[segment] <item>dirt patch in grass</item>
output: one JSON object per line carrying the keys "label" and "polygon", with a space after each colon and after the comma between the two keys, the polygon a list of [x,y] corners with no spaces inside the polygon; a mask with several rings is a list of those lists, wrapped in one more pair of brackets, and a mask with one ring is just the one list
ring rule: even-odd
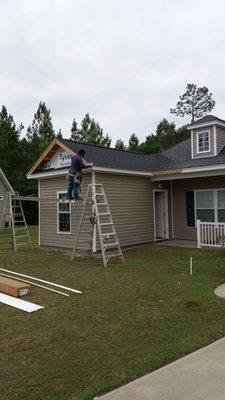
{"label": "dirt patch in grass", "polygon": [[188,309],[198,308],[202,305],[197,301],[190,301],[192,300],[188,301],[189,302],[185,303],[185,307]]}

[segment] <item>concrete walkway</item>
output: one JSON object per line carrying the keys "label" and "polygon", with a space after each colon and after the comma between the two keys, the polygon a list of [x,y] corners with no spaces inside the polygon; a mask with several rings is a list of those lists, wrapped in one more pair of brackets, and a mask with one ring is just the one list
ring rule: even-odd
{"label": "concrete walkway", "polygon": [[136,380],[96,399],[101,400],[225,400],[225,337],[214,343],[174,362],[162,368]]}
{"label": "concrete walkway", "polygon": [[225,284],[221,284],[221,285],[217,287],[214,291],[215,295],[222,298],[225,298]]}

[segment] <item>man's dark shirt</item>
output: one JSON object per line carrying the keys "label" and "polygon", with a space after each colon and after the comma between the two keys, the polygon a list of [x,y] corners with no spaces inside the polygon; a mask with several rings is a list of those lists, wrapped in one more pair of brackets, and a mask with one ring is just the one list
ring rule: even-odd
{"label": "man's dark shirt", "polygon": [[84,169],[88,168],[83,162],[82,158],[79,156],[72,156],[71,159],[71,167],[69,171],[69,175],[70,174],[75,176],[78,172],[79,173]]}

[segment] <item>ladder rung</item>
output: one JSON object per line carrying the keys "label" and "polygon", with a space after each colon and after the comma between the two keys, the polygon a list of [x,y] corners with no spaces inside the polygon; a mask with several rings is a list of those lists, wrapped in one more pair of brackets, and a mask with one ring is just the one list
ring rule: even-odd
{"label": "ladder rung", "polygon": [[110,215],[110,213],[108,212],[104,213],[100,213],[97,215],[102,216]]}
{"label": "ladder rung", "polygon": [[104,245],[105,249],[107,249],[109,247],[115,247],[119,246],[119,243],[117,242],[113,242],[115,243],[109,243]]}
{"label": "ladder rung", "polygon": [[103,239],[108,237],[109,236],[117,235],[116,234],[116,232],[111,232],[109,233],[103,233],[102,236]]}
{"label": "ladder rung", "polygon": [[17,243],[17,247],[22,246],[28,246],[28,243]]}
{"label": "ladder rung", "polygon": [[103,193],[95,193],[96,196],[105,196],[105,194]]}
{"label": "ladder rung", "polygon": [[24,222],[24,218],[23,220],[14,220],[14,223],[20,223]]}
{"label": "ladder rung", "polygon": [[107,205],[107,203],[105,202],[103,203],[95,203],[98,205],[102,206],[103,205]]}
{"label": "ladder rung", "polygon": [[25,230],[26,229],[25,225],[24,227],[18,228],[15,229],[15,233],[16,232],[20,230]]}
{"label": "ladder rung", "polygon": [[20,236],[16,235],[16,239],[26,237],[28,237],[28,233],[27,235],[18,235]]}
{"label": "ladder rung", "polygon": [[107,260],[112,257],[120,257],[122,256],[118,253],[114,253],[110,254],[107,254],[106,256]]}
{"label": "ladder rung", "polygon": [[109,222],[105,223],[100,223],[101,226],[106,226],[113,225],[113,222]]}

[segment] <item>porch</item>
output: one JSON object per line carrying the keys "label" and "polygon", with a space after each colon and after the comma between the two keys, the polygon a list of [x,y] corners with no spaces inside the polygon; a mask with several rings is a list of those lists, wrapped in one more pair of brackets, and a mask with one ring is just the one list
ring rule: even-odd
{"label": "porch", "polygon": [[153,202],[154,206],[155,230],[155,242],[159,245],[165,246],[193,248],[216,247],[225,247],[225,181],[224,176],[214,176],[213,178],[209,177],[205,177],[182,179],[166,180],[158,182],[154,182]]}

